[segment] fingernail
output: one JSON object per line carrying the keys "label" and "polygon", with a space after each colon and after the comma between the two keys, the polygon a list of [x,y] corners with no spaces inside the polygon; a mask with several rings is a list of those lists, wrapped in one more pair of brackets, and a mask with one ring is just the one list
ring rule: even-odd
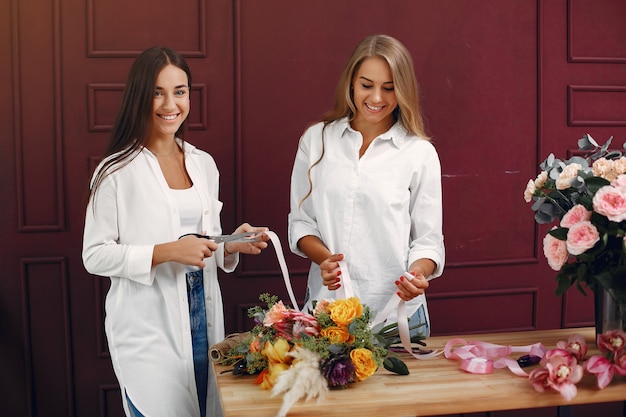
{"label": "fingernail", "polygon": [[401,281],[404,281],[405,279],[404,275],[403,277],[402,275],[400,278]]}
{"label": "fingernail", "polygon": [[340,278],[336,278],[335,281],[336,282],[340,282],[341,281]]}
{"label": "fingernail", "polygon": [[337,274],[335,275],[340,276],[342,274],[341,270],[337,271]]}
{"label": "fingernail", "polygon": [[400,282],[397,280],[395,281],[395,285],[399,285]]}
{"label": "fingernail", "polygon": [[401,292],[397,292],[397,294],[400,298],[402,295],[402,293]]}

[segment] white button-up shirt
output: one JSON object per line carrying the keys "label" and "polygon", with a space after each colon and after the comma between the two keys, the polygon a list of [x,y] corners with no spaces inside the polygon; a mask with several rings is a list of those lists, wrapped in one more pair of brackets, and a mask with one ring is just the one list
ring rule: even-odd
{"label": "white button-up shirt", "polygon": [[[442,230],[441,168],[437,152],[430,142],[411,134],[398,121],[390,130],[374,139],[363,156],[358,158],[363,136],[349,126],[347,118],[331,123],[323,131],[323,124],[319,123],[307,129],[300,140],[292,172],[289,223],[289,246],[294,253],[305,256],[296,245],[304,235],[318,236],[332,253],[343,253],[356,295],[375,312],[382,310],[397,288],[394,283],[416,259],[425,258],[433,260],[437,266],[432,276],[440,276],[444,266],[444,248]],[[308,278],[308,302],[336,296],[322,284],[319,266],[312,262]],[[423,294],[407,303],[407,313],[410,317],[425,301]],[[323,159],[309,171],[312,184],[311,194],[302,201],[310,189],[308,170],[323,154]]]}
{"label": "white button-up shirt", "polygon": [[[110,277],[111,285],[106,297],[106,315],[105,326],[113,367],[122,389],[122,395],[125,389],[133,403],[144,415],[154,417],[190,417],[199,415],[199,410],[195,382],[189,312],[184,265],[172,261],[152,267],[153,248],[155,244],[174,241],[181,236],[179,209],[154,155],[144,148],[125,166],[106,177],[87,207],[84,232],[83,259],[86,270],[95,275]],[[199,193],[202,206],[201,224],[204,234],[221,235],[220,215],[222,204],[218,199],[219,174],[213,157],[185,142],[184,146],[186,169]],[[229,273],[236,267],[239,255],[224,257],[222,244],[212,257],[205,259],[204,285],[209,346],[224,339],[223,308],[217,273],[218,266]],[[209,373],[208,415],[221,414],[219,400],[215,397],[214,378]]]}

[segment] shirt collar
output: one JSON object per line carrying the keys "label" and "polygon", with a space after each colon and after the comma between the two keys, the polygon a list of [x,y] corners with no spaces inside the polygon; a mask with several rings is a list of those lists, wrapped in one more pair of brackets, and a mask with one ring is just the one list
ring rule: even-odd
{"label": "shirt collar", "polygon": [[[391,140],[398,149],[406,139],[408,132],[399,119],[388,131],[378,136],[382,140]],[[337,121],[337,127],[339,130],[341,138],[348,134],[356,134],[357,132],[351,127],[347,117],[345,117]]]}

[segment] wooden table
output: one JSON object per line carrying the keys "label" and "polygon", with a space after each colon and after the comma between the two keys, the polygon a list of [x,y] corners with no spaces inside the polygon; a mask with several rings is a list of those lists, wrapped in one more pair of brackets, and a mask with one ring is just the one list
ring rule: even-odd
{"label": "wooden table", "polygon": [[[290,410],[288,417],[307,416],[357,416],[364,415],[398,417],[439,415],[559,406],[607,402],[626,401],[626,377],[615,376],[612,383],[602,391],[596,388],[595,377],[587,374],[578,385],[578,395],[570,402],[565,401],[558,392],[537,393],[526,378],[516,376],[507,369],[496,369],[493,373],[485,375],[470,374],[459,369],[459,362],[447,359],[442,356],[432,360],[417,360],[407,355],[403,357],[411,375],[403,376],[395,375],[382,368],[370,379],[350,385],[348,389],[332,391],[321,401],[298,402]],[[270,398],[270,392],[253,384],[254,376],[235,376],[230,373],[220,374],[226,367],[214,365],[225,417],[274,417],[281,405],[282,397]],[[548,349],[554,348],[558,340],[567,340],[570,335],[577,333],[585,336],[589,349],[587,356],[598,353],[595,346],[595,332],[593,328],[467,335],[459,336],[468,341],[477,340],[505,345],[522,346],[540,342]],[[453,336],[427,338],[428,348],[442,349]]]}

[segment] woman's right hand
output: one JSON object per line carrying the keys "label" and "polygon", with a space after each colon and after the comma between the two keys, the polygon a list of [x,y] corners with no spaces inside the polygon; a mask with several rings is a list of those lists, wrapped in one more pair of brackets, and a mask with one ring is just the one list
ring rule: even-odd
{"label": "woman's right hand", "polygon": [[339,261],[343,260],[343,254],[333,254],[328,258],[322,261],[319,265],[321,273],[322,281],[323,285],[332,291],[336,290],[341,287],[341,271],[339,268],[338,260]]}
{"label": "woman's right hand", "polygon": [[194,266],[201,268],[205,267],[204,259],[212,256],[214,251],[218,249],[218,244],[213,241],[204,238],[200,238],[194,235],[189,235],[168,243],[155,245],[153,255],[153,265],[171,261],[177,262],[185,265]]}

